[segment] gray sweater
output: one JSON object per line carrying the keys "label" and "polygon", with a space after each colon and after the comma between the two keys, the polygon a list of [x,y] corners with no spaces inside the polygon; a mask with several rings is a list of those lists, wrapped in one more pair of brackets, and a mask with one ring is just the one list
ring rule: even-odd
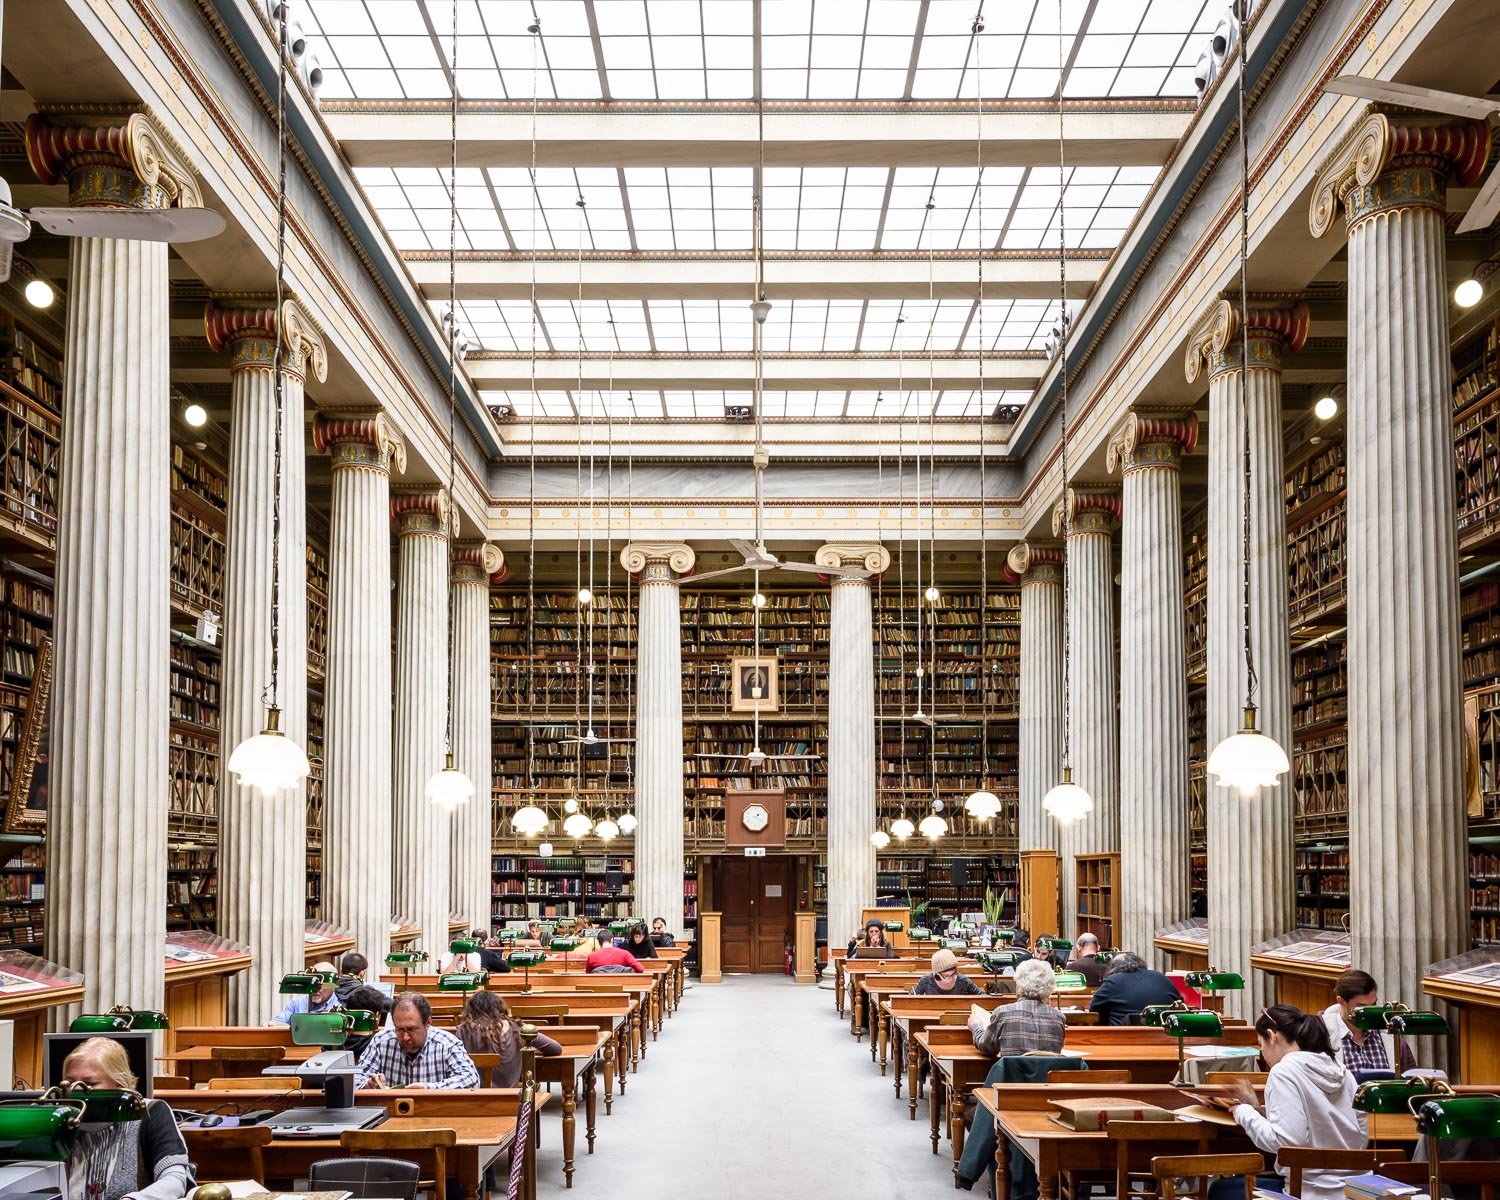
{"label": "gray sweater", "polygon": [[128,1196],[138,1200],[182,1200],[196,1184],[185,1143],[168,1106],[162,1101],[150,1100],[143,1120],[82,1128],[68,1163],[68,1200],[120,1200]]}

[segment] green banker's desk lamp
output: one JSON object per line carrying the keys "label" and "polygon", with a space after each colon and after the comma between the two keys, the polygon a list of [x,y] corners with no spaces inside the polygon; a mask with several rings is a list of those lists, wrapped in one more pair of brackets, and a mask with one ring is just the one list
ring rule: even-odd
{"label": "green banker's desk lamp", "polygon": [[1451,1036],[1451,1031],[1446,1020],[1437,1012],[1414,1010],[1400,1002],[1356,1007],[1351,1014],[1351,1024],[1357,1029],[1368,1032],[1387,1032],[1392,1035],[1394,1058],[1392,1069],[1394,1074],[1400,1075],[1401,1048],[1404,1038],[1415,1036]]}
{"label": "green banker's desk lamp", "polygon": [[133,1010],[127,1005],[116,1005],[103,1014],[81,1014],[70,1023],[69,1033],[103,1033],[168,1029],[171,1025],[165,1013],[154,1010]]}
{"label": "green banker's desk lamp", "polygon": [[1074,945],[1071,941],[1058,935],[1040,935],[1035,940],[1034,944],[1037,951],[1046,956],[1056,953],[1066,957],[1071,951]]}
{"label": "green banker's desk lamp", "polygon": [[1009,950],[978,951],[975,957],[991,978],[986,983],[986,994],[1000,994],[999,980],[1006,969],[1014,969],[1016,965],[1027,957],[1023,951]]}
{"label": "green banker's desk lamp", "polygon": [[426,963],[429,958],[428,951],[403,951],[389,953],[383,961],[389,970],[400,970],[403,974],[403,990],[408,990],[410,973],[416,967]]}
{"label": "green banker's desk lamp", "polygon": [[1450,1093],[1430,1096],[1415,1109],[1417,1131],[1428,1138],[1429,1178],[1428,1195],[1434,1197],[1442,1196],[1442,1173],[1441,1142],[1462,1139],[1500,1139],[1500,1095],[1458,1095]]}
{"label": "green banker's desk lamp", "polygon": [[913,926],[908,932],[908,937],[911,942],[929,942],[933,940],[935,936],[930,929],[924,926]]}
{"label": "green banker's desk lamp", "polygon": [[507,958],[507,962],[513,968],[520,965],[523,969],[523,993],[530,993],[529,974],[530,967],[545,962],[545,953],[539,949],[523,949],[512,951]]}

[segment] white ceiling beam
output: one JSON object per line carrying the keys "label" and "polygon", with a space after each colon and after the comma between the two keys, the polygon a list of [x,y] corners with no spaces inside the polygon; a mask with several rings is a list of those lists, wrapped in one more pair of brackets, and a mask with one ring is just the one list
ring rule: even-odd
{"label": "white ceiling beam", "polygon": [[[755,111],[665,106],[655,109],[583,102],[537,116],[536,165],[542,166],[757,166],[760,160]],[[766,167],[971,166],[976,162],[975,115],[951,105],[892,110],[889,104],[840,103],[832,112],[824,105],[767,108],[764,159]],[[449,166],[450,118],[446,109],[420,108],[401,102],[327,101],[322,114],[349,161],[356,167]],[[1078,167],[1163,165],[1191,119],[1191,105],[1171,102],[1127,102],[1066,114],[1068,164]],[[528,105],[473,105],[458,117],[458,165],[468,167],[529,167],[532,162],[532,116]],[[1055,167],[1058,161],[1056,109],[1046,103],[986,116],[982,162],[995,167]]]}
{"label": "white ceiling beam", "polygon": [[[722,390],[750,392],[754,385],[754,359],[748,355],[701,357],[665,354],[641,357],[585,355],[581,382],[578,358],[559,354],[536,360],[536,385],[539,391],[602,390],[612,387],[615,392],[635,390]],[[930,375],[926,357],[913,353],[900,360],[895,355],[865,354],[850,356],[766,356],[762,374],[765,390],[894,390],[903,382],[908,391],[925,389]],[[471,354],[463,365],[479,392],[531,390],[531,358],[523,354]],[[1044,356],[1037,354],[1024,357],[989,357],[985,360],[984,385],[987,390],[1032,390],[1047,366]],[[976,356],[936,357],[931,364],[931,378],[937,390],[974,389],[980,386],[979,365]]]}
{"label": "white ceiling beam", "polygon": [[[746,255],[696,256],[627,255],[584,257],[581,290],[585,300],[751,300],[755,265]],[[766,293],[773,300],[926,299],[929,293],[929,267],[924,255],[817,256],[767,260],[765,268]],[[533,263],[526,255],[470,256],[456,264],[456,286],[460,300],[528,301],[531,295]],[[985,260],[984,269],[986,298],[1055,300],[1058,293],[1058,268],[1055,256],[1006,256]],[[974,259],[946,258],[932,262],[932,291],[938,299],[976,299],[978,292]],[[535,263],[537,297],[544,300],[569,300],[579,296],[578,260],[554,257]],[[406,256],[407,266],[425,296],[438,301],[448,297],[448,264],[445,256],[426,254]],[[1105,255],[1070,256],[1067,273],[1070,297],[1085,299],[1107,265]]]}

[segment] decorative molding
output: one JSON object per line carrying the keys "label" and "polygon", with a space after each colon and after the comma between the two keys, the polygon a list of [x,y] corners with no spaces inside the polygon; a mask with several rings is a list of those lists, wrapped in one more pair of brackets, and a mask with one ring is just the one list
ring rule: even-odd
{"label": "decorative molding", "polygon": [[312,431],[314,448],[320,453],[330,453],[333,468],[354,467],[404,473],[406,469],[406,446],[404,440],[384,412],[320,412],[315,418]]}
{"label": "decorative molding", "polygon": [[1113,474],[1119,466],[1123,474],[1145,466],[1178,467],[1183,454],[1192,454],[1198,442],[1201,427],[1195,415],[1182,413],[1148,414],[1133,411],[1127,414],[1120,428],[1108,444],[1106,455],[1106,470]]}
{"label": "decorative molding", "polygon": [[[653,542],[643,541],[629,543],[621,550],[620,561],[623,568],[632,575],[642,574],[649,566],[665,566],[674,575],[681,577],[692,570],[696,560],[695,551],[684,542]],[[663,574],[656,577],[670,579],[670,575]]]}
{"label": "decorative molding", "polygon": [[832,568],[852,566],[864,569],[875,575],[883,574],[889,568],[891,561],[890,553],[882,544],[862,542],[837,542],[824,544],[815,552],[814,561],[816,565]]}
{"label": "decorative molding", "polygon": [[[203,207],[203,200],[196,174],[184,151],[147,111],[137,107],[75,106],[41,106],[28,118],[24,132],[28,161],[40,181],[50,186],[67,180],[72,204],[142,208]],[[93,119],[94,124],[79,124],[66,118]]]}
{"label": "decorative molding", "polygon": [[[600,100],[570,99],[533,101],[486,98],[459,101],[459,115],[468,115],[582,115],[754,115],[760,111],[752,100]],[[765,115],[786,115],[853,113],[859,115],[975,115],[975,103],[961,100],[826,100],[768,100],[764,104]],[[1195,113],[1197,100],[1175,98],[1069,99],[1064,102],[1064,115],[1106,114],[1115,115]],[[325,115],[366,114],[421,116],[426,114],[449,116],[451,100],[327,99],[319,105]],[[992,115],[1025,114],[1056,115],[1058,108],[1055,99],[985,99],[982,112]]]}
{"label": "decorative molding", "polygon": [[445,487],[428,485],[406,485],[391,488],[389,512],[398,537],[412,536],[455,537],[459,530],[459,516]]}
{"label": "decorative molding", "polygon": [[[215,296],[206,301],[204,311],[205,335],[210,346],[215,352],[232,351],[232,369],[274,369],[274,341],[279,327],[283,332],[283,370],[303,377],[309,368],[318,382],[326,382],[328,355],[322,333],[295,298],[286,298],[283,303],[282,320],[277,322],[274,307],[223,303],[229,296]],[[275,299],[270,297],[236,296],[238,300]]]}
{"label": "decorative molding", "polygon": [[1063,547],[1056,543],[1032,541],[1023,541],[1012,547],[1007,556],[1006,564],[1008,569],[1023,585],[1038,582],[1061,583],[1062,577],[1061,571],[1065,557]]}
{"label": "decorative molding", "polygon": [[[1287,296],[1254,296],[1257,302],[1246,312],[1246,330],[1251,344],[1249,354],[1251,368],[1280,369],[1283,349],[1296,353],[1305,345],[1310,324],[1310,312],[1304,301]],[[1185,361],[1185,375],[1189,383],[1196,382],[1204,364],[1215,374],[1240,367],[1243,356],[1237,305],[1227,298],[1220,298],[1212,303],[1194,326],[1188,338]],[[1288,305],[1268,306],[1265,301],[1292,300]]]}
{"label": "decorative molding", "polygon": [[450,559],[453,584],[466,584],[473,583],[487,585],[503,582],[510,574],[503,553],[499,547],[488,541],[454,544]]}
{"label": "decorative molding", "polygon": [[[765,250],[761,256],[764,262],[910,262],[947,261],[971,264],[976,260],[975,252],[965,249],[921,251],[913,250],[829,250]],[[651,250],[585,250],[581,256],[584,264],[626,262],[755,262],[754,250]],[[459,250],[455,260],[461,264],[509,264],[528,267],[532,262],[577,265],[581,255],[576,251],[554,250],[522,251],[485,250]],[[1008,248],[987,250],[977,257],[991,263],[1028,262],[1057,263],[1057,254],[1049,249]],[[405,263],[448,263],[449,257],[447,250],[406,250],[400,254]],[[1068,261],[1108,261],[1114,252],[1108,249],[1079,247],[1068,250]]]}
{"label": "decorative molding", "polygon": [[1309,212],[1309,228],[1314,238],[1322,238],[1332,227],[1340,206],[1345,207],[1349,225],[1377,212],[1414,207],[1445,208],[1445,181],[1450,175],[1459,186],[1469,186],[1478,180],[1489,158],[1490,138],[1486,123],[1475,121],[1437,123],[1402,114],[1397,125],[1382,107],[1372,105],[1364,119],[1351,127],[1335,146],[1316,174]]}

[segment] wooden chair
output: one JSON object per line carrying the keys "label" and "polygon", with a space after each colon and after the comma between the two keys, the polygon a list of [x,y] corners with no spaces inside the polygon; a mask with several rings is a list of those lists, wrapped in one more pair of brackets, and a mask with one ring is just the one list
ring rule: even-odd
{"label": "wooden chair", "polygon": [[[1440,1165],[1441,1184],[1466,1184],[1479,1186],[1481,1200],[1500,1200],[1500,1160],[1445,1161]],[[1406,1162],[1394,1161],[1394,1155],[1382,1149],[1379,1154],[1381,1161],[1376,1169],[1379,1173],[1397,1181],[1425,1188],[1429,1181],[1430,1164],[1426,1162]]]}
{"label": "wooden chair", "polygon": [[417,1155],[431,1155],[435,1170],[430,1181],[418,1180],[418,1189],[429,1188],[436,1200],[442,1200],[446,1191],[448,1176],[448,1150],[456,1145],[456,1131],[450,1128],[386,1130],[377,1127],[367,1130],[344,1130],[340,1137],[340,1146],[352,1155],[405,1159],[422,1165]]}
{"label": "wooden chair", "polygon": [[210,1050],[211,1076],[242,1076],[261,1073],[265,1068],[281,1063],[285,1059],[286,1048],[282,1046],[211,1046]]}
{"label": "wooden chair", "polygon": [[243,1077],[226,1076],[210,1079],[207,1084],[208,1091],[247,1091],[270,1092],[299,1090],[302,1086],[299,1078],[294,1076],[251,1076]]}
{"label": "wooden chair", "polygon": [[1197,1179],[1197,1186],[1187,1194],[1206,1200],[1210,1181],[1216,1177],[1243,1177],[1246,1200],[1250,1200],[1257,1176],[1265,1167],[1266,1159],[1261,1153],[1249,1153],[1178,1155],[1158,1156],[1151,1161],[1151,1168],[1162,1200],[1177,1200],[1180,1194],[1176,1187],[1181,1179]]}
{"label": "wooden chair", "polygon": [[1088,1084],[1128,1084],[1132,1082],[1130,1070],[1118,1069],[1086,1070],[1058,1070],[1048,1071],[1047,1083]]}
{"label": "wooden chair", "polygon": [[189,1157],[195,1165],[198,1183],[244,1179],[265,1180],[263,1149],[272,1142],[272,1131],[267,1125],[243,1126],[244,1127],[181,1130]]}
{"label": "wooden chair", "polygon": [[[1164,1121],[1110,1121],[1105,1128],[1106,1136],[1115,1146],[1116,1165],[1113,1172],[1095,1169],[1065,1169],[1060,1175],[1058,1193],[1064,1200],[1070,1200],[1098,1191],[1112,1193],[1114,1200],[1135,1200],[1140,1197],[1154,1197],[1159,1194],[1150,1170],[1153,1156],[1170,1151],[1184,1152],[1189,1150],[1202,1153],[1206,1146],[1207,1134],[1199,1127]],[[1060,1082],[1053,1077],[1061,1074],[1096,1077],[1082,1082],[1107,1082],[1101,1076],[1120,1072],[1090,1071],[1049,1072],[1048,1083]]]}
{"label": "wooden chair", "polygon": [[554,1019],[561,1025],[568,1012],[566,1005],[532,1005],[512,1002],[507,1005],[513,1016],[524,1022],[534,1024],[549,1023]]}
{"label": "wooden chair", "polygon": [[1288,1193],[1300,1196],[1304,1170],[1340,1171],[1355,1174],[1375,1171],[1382,1161],[1402,1161],[1407,1157],[1405,1149],[1334,1149],[1286,1146],[1279,1151],[1277,1157],[1281,1166],[1287,1169]]}
{"label": "wooden chair", "polygon": [[1268,1072],[1248,1071],[1241,1072],[1233,1071],[1213,1071],[1205,1073],[1204,1084],[1226,1084],[1241,1080],[1253,1086],[1257,1084],[1264,1085],[1268,1078]]}
{"label": "wooden chair", "polygon": [[194,1086],[188,1077],[177,1075],[155,1075],[153,1079],[153,1090],[189,1090]]}
{"label": "wooden chair", "polygon": [[1096,1012],[1068,1012],[1064,1014],[1066,1026],[1070,1028],[1084,1026],[1097,1026],[1100,1022],[1100,1015]]}
{"label": "wooden chair", "polygon": [[474,1064],[480,1076],[480,1087],[488,1089],[492,1086],[493,1072],[500,1066],[500,1058],[499,1054],[471,1053],[470,1058]]}

